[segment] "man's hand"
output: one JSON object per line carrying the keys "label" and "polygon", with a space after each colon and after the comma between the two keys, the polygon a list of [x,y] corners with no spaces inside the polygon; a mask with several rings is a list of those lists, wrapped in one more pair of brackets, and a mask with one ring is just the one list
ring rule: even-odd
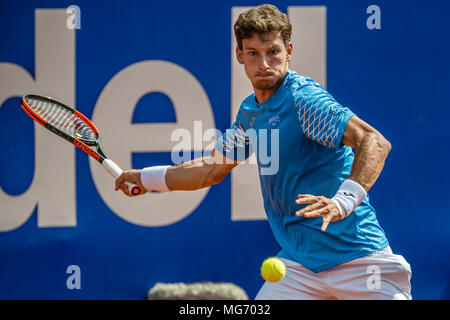
{"label": "man's hand", "polygon": [[333,200],[327,198],[323,196],[315,196],[307,194],[303,195],[299,194],[296,203],[299,204],[310,204],[310,205],[296,212],[296,216],[303,216],[309,218],[322,216],[323,220],[321,231],[324,232],[327,228],[329,223],[338,221],[343,219],[338,208]]}
{"label": "man's hand", "polygon": [[133,169],[131,170],[125,171],[116,179],[115,186],[115,190],[117,191],[120,189],[125,194],[130,197],[131,197],[130,191],[125,183],[125,182],[129,182],[138,185],[141,189],[141,191],[138,195],[146,194],[147,190],[142,184],[141,179],[141,170],[137,170]]}

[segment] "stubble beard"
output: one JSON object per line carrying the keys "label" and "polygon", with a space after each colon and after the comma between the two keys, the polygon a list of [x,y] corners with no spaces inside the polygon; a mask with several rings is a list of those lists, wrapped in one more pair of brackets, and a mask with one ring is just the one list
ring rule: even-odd
{"label": "stubble beard", "polygon": [[282,82],[283,78],[281,77],[280,77],[274,81],[263,80],[255,83],[254,86],[256,89],[261,90],[271,90],[277,87]]}

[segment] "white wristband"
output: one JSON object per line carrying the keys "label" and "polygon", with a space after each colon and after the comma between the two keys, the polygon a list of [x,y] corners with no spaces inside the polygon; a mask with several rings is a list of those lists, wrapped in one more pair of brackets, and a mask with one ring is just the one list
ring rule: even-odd
{"label": "white wristband", "polygon": [[147,190],[152,191],[168,192],[171,190],[166,186],[165,176],[166,170],[171,166],[151,166],[153,167],[148,167],[141,170],[141,181],[143,185]]}
{"label": "white wristband", "polygon": [[346,217],[352,213],[356,207],[358,207],[361,202],[365,199],[367,193],[363,187],[358,183],[352,180],[346,179],[342,184],[336,194],[332,199],[337,205],[342,217]]}
{"label": "white wristband", "polygon": [[330,199],[335,203],[339,211],[341,216],[344,217],[346,217],[346,214],[344,209],[340,203],[334,198]]}

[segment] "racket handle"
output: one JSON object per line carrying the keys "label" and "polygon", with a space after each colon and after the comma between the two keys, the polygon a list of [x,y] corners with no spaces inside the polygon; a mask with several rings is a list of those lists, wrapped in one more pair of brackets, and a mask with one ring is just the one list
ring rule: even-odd
{"label": "racket handle", "polygon": [[[109,159],[104,159],[102,163],[102,165],[106,170],[108,172],[116,179],[121,175],[123,171],[116,163]],[[138,195],[141,191],[141,189],[139,186],[129,182],[123,182],[126,184],[131,195],[134,196]]]}

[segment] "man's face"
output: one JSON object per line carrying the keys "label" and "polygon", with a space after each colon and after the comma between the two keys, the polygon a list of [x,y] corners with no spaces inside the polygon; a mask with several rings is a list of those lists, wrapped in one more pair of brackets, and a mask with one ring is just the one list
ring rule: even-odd
{"label": "man's face", "polygon": [[242,50],[237,47],[236,51],[238,62],[244,65],[245,71],[255,90],[270,90],[276,88],[278,84],[282,81],[285,74],[288,68],[288,62],[292,55],[293,47],[291,42],[286,48],[282,39],[278,32],[261,34],[254,33],[251,38],[246,38],[242,40]]}

